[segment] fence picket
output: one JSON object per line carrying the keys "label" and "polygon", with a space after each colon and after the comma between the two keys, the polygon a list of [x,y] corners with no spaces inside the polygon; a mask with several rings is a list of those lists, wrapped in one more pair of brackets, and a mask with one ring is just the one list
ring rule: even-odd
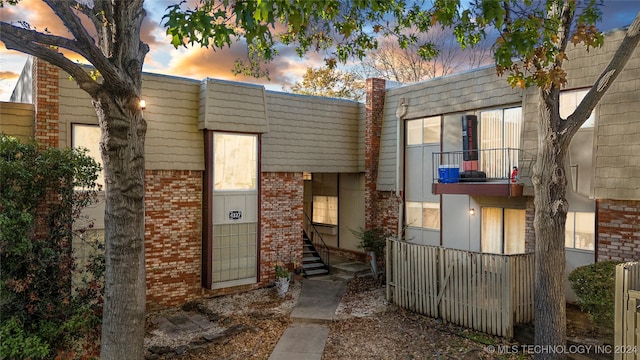
{"label": "fence picket", "polygon": [[[640,315],[638,311],[638,305],[640,302],[640,264],[636,262],[632,263],[624,263],[616,266],[615,303],[614,347],[616,351],[614,355],[614,360],[635,360],[639,359],[638,347],[640,343],[639,339]],[[637,351],[629,352],[625,351],[634,349]]]}
{"label": "fence picket", "polygon": [[512,337],[514,324],[530,322],[533,318],[533,254],[513,255],[504,255],[488,254],[431,246],[420,245],[390,240],[390,270],[389,293],[393,294],[392,301],[401,307],[434,317],[441,317],[443,321],[450,322],[495,335]]}
{"label": "fence picket", "polygon": [[434,248],[428,248],[430,256],[430,265],[432,273],[430,277],[429,276],[430,282],[431,308],[431,316],[436,317],[440,317],[439,309],[438,304],[438,267],[438,249]]}

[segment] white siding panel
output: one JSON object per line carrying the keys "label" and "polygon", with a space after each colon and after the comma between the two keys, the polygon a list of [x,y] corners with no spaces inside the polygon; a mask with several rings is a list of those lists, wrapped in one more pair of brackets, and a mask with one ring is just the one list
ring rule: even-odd
{"label": "white siding panel", "polygon": [[26,140],[33,137],[34,133],[33,127],[34,123],[34,108],[32,104],[8,102],[0,102],[0,132]]}
{"label": "white siding panel", "polygon": [[202,83],[201,89],[199,114],[200,118],[199,123],[200,129],[205,128],[210,130],[255,133],[265,133],[270,129],[265,101],[265,90],[263,86],[212,79],[205,79]]}
{"label": "white siding panel", "polygon": [[[144,112],[144,116],[147,123],[147,131],[145,145],[146,170],[204,170],[204,142],[202,132],[198,128],[198,117],[200,82],[188,79],[154,74],[143,74],[143,82],[142,97],[146,102],[147,106]],[[70,80],[67,74],[61,72],[59,81],[60,85],[59,109],[60,113],[60,146],[71,146],[70,130],[72,123],[97,124],[97,117],[89,96],[77,86],[75,82]]]}
{"label": "white siding panel", "polygon": [[198,127],[200,81],[164,76],[158,76],[144,75],[143,80],[143,87],[142,96],[146,101],[147,105],[144,115],[148,123],[147,135],[145,145],[147,169],[160,170],[204,170],[204,142],[202,132]]}
{"label": "white siding panel", "polygon": [[391,190],[395,188],[396,137],[396,110],[399,99],[403,97],[408,104],[406,119],[416,119],[426,117],[508,105],[519,105],[522,101],[522,91],[518,89],[512,89],[506,82],[504,78],[499,78],[495,73],[494,67],[485,67],[471,71],[399,87],[387,91],[385,101],[384,116],[377,188],[381,190]]}
{"label": "white siding panel", "polygon": [[[520,148],[531,154],[535,154],[537,147],[538,93],[536,89],[521,90],[509,88],[504,78],[497,77],[492,66],[463,73],[403,86],[390,90],[386,92],[378,181],[378,190],[391,190],[395,187],[396,118],[395,113],[398,100],[404,97],[409,105],[405,120],[459,112],[476,112],[482,109],[522,104],[524,118]],[[640,103],[637,99],[640,87],[640,51],[636,49],[628,64],[596,108],[596,119],[594,154],[594,172],[593,185],[595,198],[640,200],[640,162],[637,155],[640,149]],[[584,48],[571,46],[567,53],[569,60],[566,64],[569,82],[563,91],[591,87],[613,55],[624,35],[624,31],[616,31],[606,35],[605,46],[599,49],[592,49],[587,53]],[[532,195],[532,189],[529,185],[525,190],[525,195]]]}
{"label": "white siding panel", "polygon": [[59,75],[59,119],[60,123],[59,128],[60,135],[59,140],[59,147],[71,147],[71,124],[75,123],[84,124],[98,124],[97,116],[89,95],[78,87],[77,83],[69,78],[69,75],[60,70]]}
{"label": "white siding panel", "polygon": [[298,95],[267,91],[266,96],[269,121],[269,132],[262,136],[262,171],[352,172],[358,172],[360,167],[359,156],[361,149],[359,136],[362,110],[362,104],[353,101]]}
{"label": "white siding panel", "polygon": [[[640,200],[640,165],[637,160],[640,149],[640,124],[637,120],[640,116],[640,104],[638,100],[640,88],[640,52],[636,49],[630,60],[596,108],[596,124],[595,133],[593,190],[595,198],[600,199]],[[573,52],[568,52],[569,59],[578,58],[578,62],[568,62],[568,78],[580,74],[568,85],[578,88],[592,85],[608,63],[624,36],[625,31],[616,31],[606,35],[604,48],[592,49],[588,53],[582,48],[572,48]]]}

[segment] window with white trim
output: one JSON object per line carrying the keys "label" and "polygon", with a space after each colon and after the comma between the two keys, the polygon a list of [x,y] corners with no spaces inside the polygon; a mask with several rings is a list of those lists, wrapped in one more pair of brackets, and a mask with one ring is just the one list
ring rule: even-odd
{"label": "window with white trim", "polygon": [[565,229],[565,247],[570,248],[584,250],[594,250],[595,238],[595,213],[589,212],[580,212],[568,211]]}
{"label": "window with white trim", "polygon": [[338,196],[325,196],[313,195],[313,222],[315,223],[331,225],[338,225]]}
{"label": "window with white trim", "polygon": [[441,116],[435,116],[422,119],[408,120],[406,123],[407,145],[415,145],[440,143],[441,133]]}
{"label": "window with white trim", "polygon": [[503,151],[503,149],[516,149],[520,148],[520,143],[522,127],[522,107],[514,107],[512,108],[489,110],[480,112],[479,129],[479,148],[483,151],[480,159],[481,161],[480,166],[489,178],[496,178],[509,177],[513,166],[518,166],[518,151]]}
{"label": "window with white trim", "polygon": [[440,204],[437,202],[406,202],[406,223],[408,227],[420,228],[434,230],[440,230]]}
{"label": "window with white trim", "polygon": [[84,148],[88,149],[88,155],[96,161],[101,167],[96,183],[102,189],[104,189],[104,168],[102,158],[100,152],[100,146],[101,132],[98,125],[82,124],[71,124],[72,142],[72,147],[77,148]]}
{"label": "window with white trim", "polygon": [[244,134],[214,133],[214,190],[257,190],[257,136]]}
{"label": "window with white trim", "polygon": [[481,219],[482,223],[481,228],[481,246],[482,252],[498,254],[515,254],[524,253],[525,249],[525,210],[521,209],[514,209],[490,207],[482,207]]}
{"label": "window with white trim", "polygon": [[[585,97],[589,90],[574,90],[570,91],[564,91],[560,93],[559,103],[560,107],[559,112],[561,117],[565,119],[572,114],[583,99]],[[585,121],[581,127],[581,129],[589,128],[593,128],[595,125],[595,116],[593,112],[592,112],[587,120]]]}

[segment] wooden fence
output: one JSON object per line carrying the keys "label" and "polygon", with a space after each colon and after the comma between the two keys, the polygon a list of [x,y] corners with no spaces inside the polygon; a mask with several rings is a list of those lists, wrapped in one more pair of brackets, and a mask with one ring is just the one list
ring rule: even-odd
{"label": "wooden fence", "polygon": [[432,317],[491,334],[512,338],[514,325],[531,322],[533,318],[534,254],[506,255],[487,254],[439,247],[419,245],[400,241],[387,240],[387,300],[392,301],[401,307]]}
{"label": "wooden fence", "polygon": [[640,313],[638,309],[640,305],[640,264],[636,262],[631,263],[625,263],[617,265],[616,270],[615,303],[614,356],[615,360],[631,360],[640,359],[639,349],[640,345],[639,337],[640,323]]}

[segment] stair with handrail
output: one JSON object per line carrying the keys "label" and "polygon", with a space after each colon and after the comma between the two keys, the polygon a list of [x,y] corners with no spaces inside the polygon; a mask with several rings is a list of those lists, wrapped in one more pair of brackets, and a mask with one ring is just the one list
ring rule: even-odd
{"label": "stair with handrail", "polygon": [[329,274],[330,256],[329,250],[320,233],[315,226],[306,212],[305,213],[305,220],[303,234],[303,275],[307,277]]}

